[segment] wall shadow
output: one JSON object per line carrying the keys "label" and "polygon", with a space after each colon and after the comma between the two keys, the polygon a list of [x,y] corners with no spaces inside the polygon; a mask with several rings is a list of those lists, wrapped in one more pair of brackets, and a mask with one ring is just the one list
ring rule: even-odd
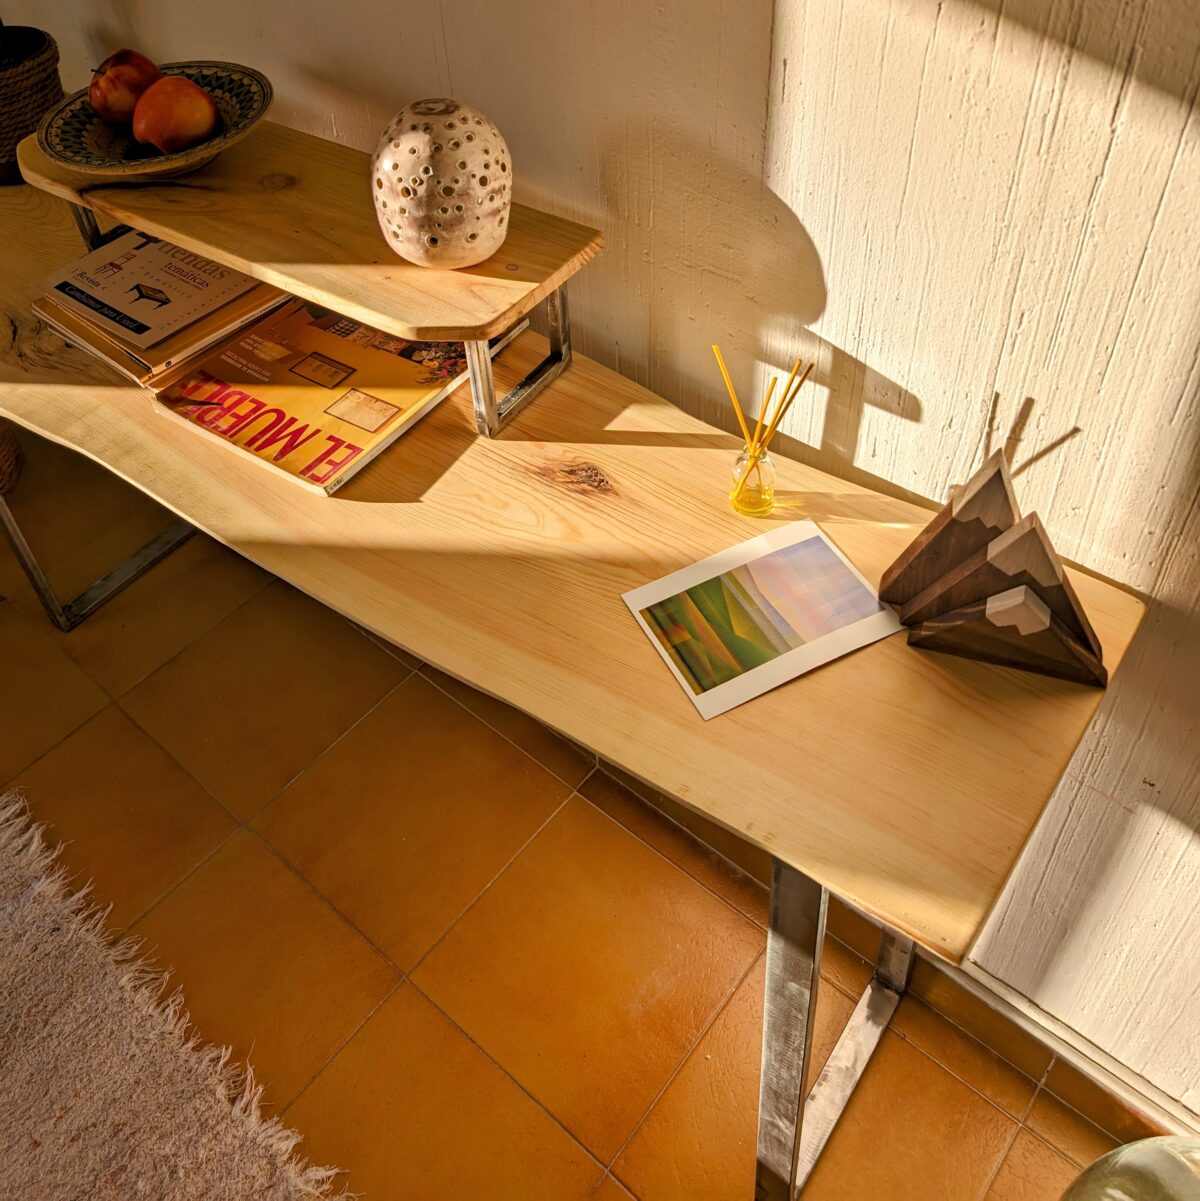
{"label": "wall shadow", "polygon": [[1200,67],[1194,52],[1200,40],[1200,7],[1191,0],[1148,0],[1142,5],[1122,3],[1113,0],[1067,5],[1048,4],[1043,0],[960,0],[985,12],[997,23],[1003,20],[1015,22],[1034,33],[1064,43],[1099,63],[1122,69],[1134,78],[1168,94],[1182,98],[1194,92]]}
{"label": "wall shadow", "polygon": [[[812,447],[780,431],[779,451],[909,500],[913,494],[853,466],[866,409],[875,406],[916,425],[922,420],[922,403],[912,392],[809,328],[825,313],[829,289],[819,250],[793,210],[763,182],[760,162],[742,163],[686,139],[675,128],[650,117],[636,117],[611,136],[602,153],[600,181],[614,242],[625,228],[653,224],[653,260],[645,264],[647,281],[632,290],[635,309],[646,334],[646,360],[653,366],[637,381],[733,434],[738,430],[709,346],[719,342],[742,400],[755,413],[761,398],[755,383],[765,377],[759,365],[787,374],[796,355],[815,361],[814,369],[793,413],[793,422],[824,393],[819,441]],[[696,213],[711,214],[718,214],[700,230]],[[630,189],[630,179],[647,181],[643,187]],[[696,278],[705,285],[697,294]]]}
{"label": "wall shadow", "polygon": [[[1043,822],[1051,850],[1017,862],[1003,902],[987,925],[974,958],[981,966],[1032,998],[1068,991],[1083,959],[1094,957],[1096,947],[1121,958],[1115,967],[1129,978],[1147,965],[1129,920],[1116,924],[1115,900],[1127,907],[1153,904],[1152,917],[1164,930],[1188,908],[1187,892],[1195,889],[1186,870],[1188,847],[1200,844],[1200,707],[1195,665],[1200,663],[1200,428],[1191,425],[1186,488],[1179,499],[1177,520],[1144,619]],[[1114,1055],[1104,1010],[1093,1006],[1055,1014]],[[1112,882],[1134,856],[1142,890],[1114,894]],[[1101,929],[1089,912],[1102,897],[1108,910]],[[1200,406],[1200,390],[1182,407],[1193,414]],[[1055,913],[1055,920],[1031,921],[1036,911]],[[1078,940],[1092,938],[1089,948]]]}

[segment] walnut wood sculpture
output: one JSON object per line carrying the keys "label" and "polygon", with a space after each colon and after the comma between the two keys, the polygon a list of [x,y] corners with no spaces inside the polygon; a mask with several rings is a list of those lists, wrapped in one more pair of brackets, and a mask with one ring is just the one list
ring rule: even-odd
{"label": "walnut wood sculpture", "polygon": [[1053,615],[1098,659],[1102,653],[1100,644],[1037,514],[1030,514],[951,570],[904,605],[900,612],[901,622],[911,626],[1021,585],[1029,586],[1045,603]]}
{"label": "walnut wood sculpture", "polygon": [[882,575],[880,597],[900,607],[900,621],[910,628],[910,645],[1008,665],[1103,687],[1106,681],[1101,644],[1036,513],[1021,519],[1004,455],[1002,450],[991,456],[953,499]]}
{"label": "walnut wood sculpture", "polygon": [[1099,687],[1107,685],[1107,673],[1100,661],[1085,648],[1030,587],[1020,586],[920,623],[909,630],[908,641],[911,645],[1001,664]]}
{"label": "walnut wood sculpture", "polygon": [[998,534],[1014,525],[1020,517],[1003,451],[998,451],[989,458],[955,498],[938,514],[883,575],[879,591],[880,599],[894,605],[903,605],[939,579],[949,570],[982,548]]}

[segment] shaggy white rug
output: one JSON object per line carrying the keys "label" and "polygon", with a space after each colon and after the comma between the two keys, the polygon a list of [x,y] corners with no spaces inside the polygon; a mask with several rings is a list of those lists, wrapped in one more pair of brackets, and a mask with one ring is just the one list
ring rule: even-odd
{"label": "shaggy white rug", "polygon": [[163,976],[135,960],[135,943],[112,944],[103,931],[104,915],[69,887],[20,797],[0,797],[0,1197],[61,1201],[146,1198],[155,1201],[282,1201],[329,1197],[334,1170],[311,1167],[292,1152],[300,1136],[259,1113],[259,1092],[250,1076],[229,1066],[228,1051],[205,1046],[189,1034],[180,994],[162,1001]]}

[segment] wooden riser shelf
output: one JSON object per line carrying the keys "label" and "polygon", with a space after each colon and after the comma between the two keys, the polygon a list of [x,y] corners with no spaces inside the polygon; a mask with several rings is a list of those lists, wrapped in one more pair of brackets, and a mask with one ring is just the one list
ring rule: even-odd
{"label": "wooden riser shelf", "polygon": [[416,340],[485,340],[510,328],[600,252],[604,241],[599,231],[514,203],[508,235],[498,254],[478,266],[452,271],[415,267],[392,253],[379,228],[370,194],[370,157],[365,153],[267,121],[247,137],[196,173],[164,180],[106,182],[62,168],[43,153],[32,135],[19,144],[18,161],[26,181],[61,198],[234,267],[284,290],[401,337]]}

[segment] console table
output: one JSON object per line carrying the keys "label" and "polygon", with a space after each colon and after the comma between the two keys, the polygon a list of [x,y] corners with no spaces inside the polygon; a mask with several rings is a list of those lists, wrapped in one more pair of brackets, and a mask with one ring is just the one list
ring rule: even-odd
{"label": "console table", "polygon": [[[707,723],[700,718],[620,600],[622,593],[762,531],[763,523],[733,514],[724,497],[736,441],[596,363],[581,358],[494,440],[477,437],[471,402],[459,391],[332,498],[314,495],[179,423],[159,418],[146,395],[40,331],[29,310],[42,278],[79,251],[67,206],[41,192],[19,187],[0,194],[0,238],[6,248],[0,304],[14,331],[0,359],[0,414],[102,464],[209,534],[346,616],[470,684],[507,701],[766,850],[775,857],[770,913],[756,1197],[789,1199],[801,1188],[907,983],[914,941],[953,963],[963,959],[1102,697],[1095,689],[911,648],[898,635],[871,645]],[[870,580],[875,580],[931,513],[794,462],[778,461],[779,519],[812,517]],[[827,897],[832,892],[879,919],[886,930],[875,976],[806,1103],[803,1093]],[[1144,613],[1139,598],[1088,573],[1069,572],[1115,671]],[[272,259],[344,276],[345,308],[389,329],[359,281],[370,269],[359,256],[336,265],[328,247],[304,259],[299,246]],[[545,355],[546,339],[526,332],[501,356],[494,370],[505,384],[522,379]],[[124,219],[135,200],[85,198]],[[218,213],[212,213],[213,243],[195,247],[219,258]]]}

